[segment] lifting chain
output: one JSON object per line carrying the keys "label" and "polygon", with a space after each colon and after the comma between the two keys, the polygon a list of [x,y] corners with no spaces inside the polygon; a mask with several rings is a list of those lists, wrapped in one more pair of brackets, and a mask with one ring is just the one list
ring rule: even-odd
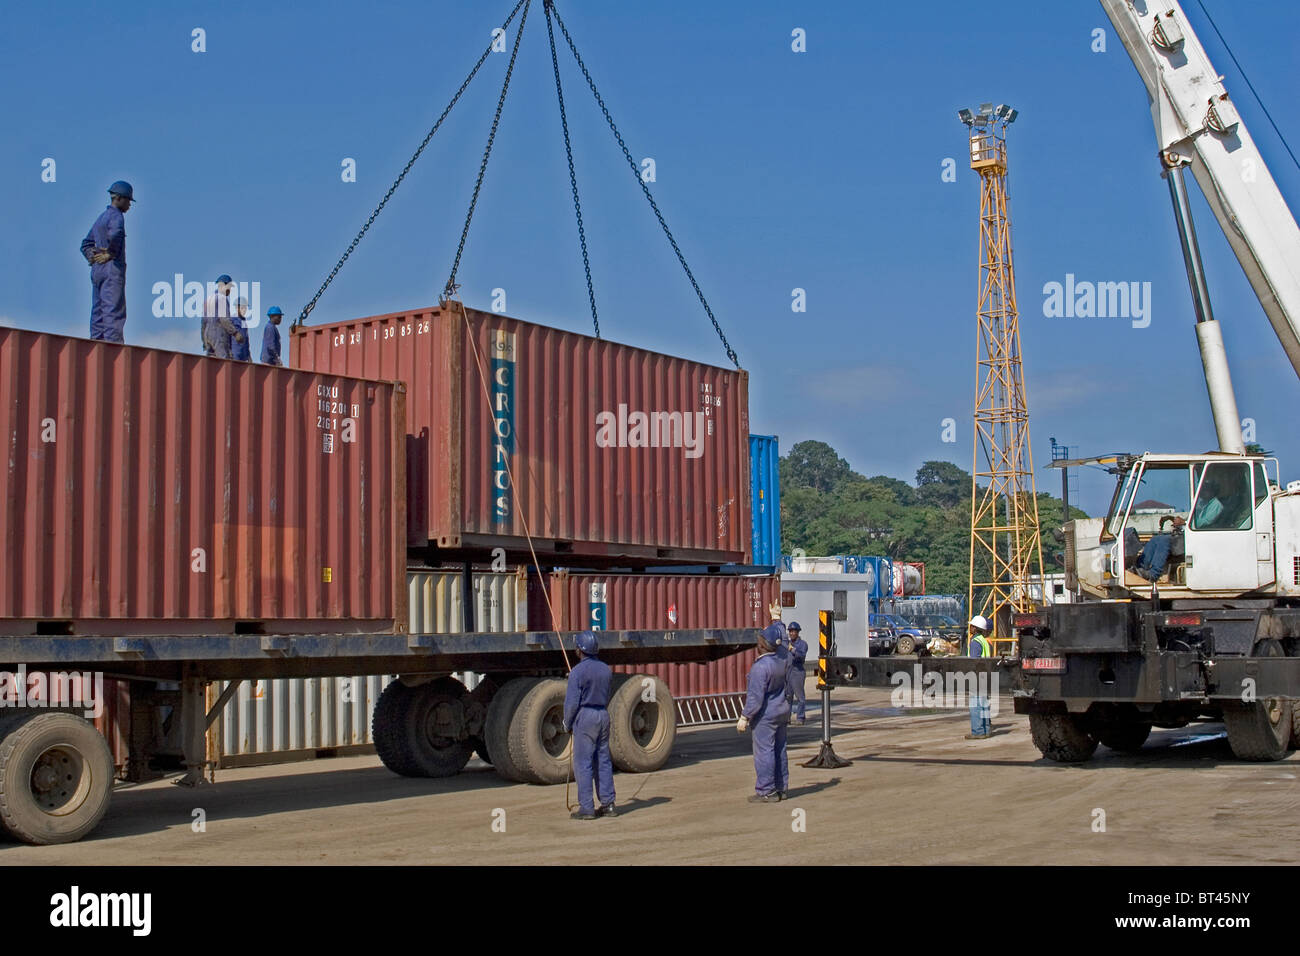
{"label": "lifting chain", "polygon": [[654,198],[612,117],[552,0],[544,0],[545,9],[553,15],[579,67],[644,194],[722,343],[729,359],[739,368],[740,364],[737,355],[728,342],[698,283],[689,267]]}
{"label": "lifting chain", "polygon": [[[487,59],[492,50],[491,42],[479,58],[448,104],[394,182],[345,251],[315,294],[293,322],[294,326],[302,325],[326,290],[413,166]],[[519,11],[530,0],[519,0],[503,24],[501,29],[506,30]]]}
{"label": "lifting chain", "polygon": [[600,330],[584,226],[566,113],[551,16],[552,10],[551,0],[544,0],[544,11],[546,15],[548,36],[556,86],[557,96],[569,170],[569,174],[586,281],[593,322],[595,337],[600,339]]}
{"label": "lifting chain", "polygon": [[451,271],[443,291],[444,301],[453,298],[458,287],[455,281],[463,253],[468,233],[483,181],[511,79],[531,2],[531,0],[521,0],[524,5],[522,15],[487,141]]}

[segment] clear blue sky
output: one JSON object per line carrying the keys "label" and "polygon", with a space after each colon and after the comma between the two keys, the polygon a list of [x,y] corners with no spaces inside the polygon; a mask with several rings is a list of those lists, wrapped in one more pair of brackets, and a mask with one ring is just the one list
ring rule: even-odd
{"label": "clear blue sky", "polygon": [[[987,100],[1013,104],[1011,202],[1031,423],[1040,487],[1059,492],[1058,473],[1045,470],[1051,435],[1087,453],[1119,449],[1205,450],[1215,443],[1192,327],[1192,311],[1143,87],[1096,2],[1032,2],[903,4],[661,0],[653,4],[562,0],[559,6],[635,156],[656,159],[656,196],[751,379],[753,430],[831,443],[860,472],[908,478],[929,457],[970,466],[978,191],[955,110]],[[326,3],[308,5],[254,2],[19,5],[7,11],[0,58],[7,113],[0,163],[8,199],[0,246],[0,322],[86,335],[90,288],[78,245],[116,178],[132,181],[140,202],[128,215],[128,342],[198,350],[194,321],[153,318],[151,285],[176,273],[207,282],[221,272],[262,283],[263,304],[299,311],[404,163],[511,5],[505,1]],[[540,1],[535,1],[461,273],[467,303],[487,308],[492,288],[505,288],[509,314],[582,331],[590,328]],[[570,59],[561,61],[605,336],[724,365],[725,356]],[[495,54],[313,314],[318,322],[431,304],[446,278],[508,56]],[[1291,423],[1300,388],[1225,241],[1197,193],[1195,208],[1213,296],[1223,324],[1242,414],[1256,419],[1259,442],[1282,456],[1284,481],[1297,474],[1300,446]],[[1300,145],[1293,95],[1300,4],[1206,2],[1288,139]],[[1134,330],[1125,319],[1044,319],[1042,286],[1069,273],[1094,281],[1150,281],[1154,303],[1150,328]],[[1187,10],[1288,199],[1300,198],[1300,177],[1193,0]],[[1083,476],[1084,507],[1104,508],[1110,481],[1100,473]],[[807,314],[790,312],[793,288],[807,290]],[[358,182],[341,182],[342,158],[357,160]],[[192,28],[206,29],[207,53],[191,52]],[[957,183],[940,181],[944,158],[957,159]],[[946,417],[958,421],[957,444],[940,441]],[[1106,28],[1107,52],[1091,53],[1092,30]],[[807,53],[791,52],[793,28],[807,31]],[[57,182],[41,182],[43,158],[56,159]]]}

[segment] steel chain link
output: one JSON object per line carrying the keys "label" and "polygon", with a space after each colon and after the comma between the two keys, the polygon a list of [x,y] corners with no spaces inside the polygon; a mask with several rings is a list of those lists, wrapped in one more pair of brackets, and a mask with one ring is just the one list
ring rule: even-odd
{"label": "steel chain link", "polygon": [[[491,42],[479,58],[448,104],[394,182],[310,301],[301,311],[293,325],[302,325],[321,297],[411,169],[483,65],[492,50]],[[519,10],[530,0],[520,0],[502,25],[502,30],[507,29]]]}

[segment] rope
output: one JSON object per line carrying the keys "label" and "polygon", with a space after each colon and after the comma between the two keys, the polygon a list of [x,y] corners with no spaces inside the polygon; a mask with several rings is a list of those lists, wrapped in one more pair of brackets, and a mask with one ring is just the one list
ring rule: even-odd
{"label": "rope", "polygon": [[[454,300],[460,312],[467,339],[470,344],[481,387],[488,419],[492,419],[493,407],[487,383],[488,378],[482,360],[476,337],[462,302]],[[562,654],[567,676],[573,670],[557,625],[557,621],[549,589],[543,586],[542,590],[552,627]],[[527,518],[526,508],[521,506],[518,511],[532,560],[532,565],[541,581],[542,573]],[[571,811],[575,808],[570,799],[570,785],[575,776],[573,765],[573,747],[571,739],[569,749],[569,773],[566,778],[565,803],[567,810]],[[510,456],[505,456],[504,460],[508,479],[513,490],[518,488],[510,461]]]}

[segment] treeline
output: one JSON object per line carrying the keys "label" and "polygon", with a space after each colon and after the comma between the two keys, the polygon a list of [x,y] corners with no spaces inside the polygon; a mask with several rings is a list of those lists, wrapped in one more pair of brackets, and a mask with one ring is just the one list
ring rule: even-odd
{"label": "treeline", "polygon": [[[927,461],[916,471],[915,485],[887,476],[866,477],[858,473],[825,442],[805,441],[795,444],[780,461],[782,551],[788,555],[798,548],[811,555],[843,554],[880,555],[900,560],[925,562],[926,588],[929,593],[965,593],[968,585],[971,474],[948,461]],[[1062,501],[1042,491],[1037,494],[1045,572],[1063,571]],[[1086,517],[1084,511],[1071,507],[1071,517]]]}

